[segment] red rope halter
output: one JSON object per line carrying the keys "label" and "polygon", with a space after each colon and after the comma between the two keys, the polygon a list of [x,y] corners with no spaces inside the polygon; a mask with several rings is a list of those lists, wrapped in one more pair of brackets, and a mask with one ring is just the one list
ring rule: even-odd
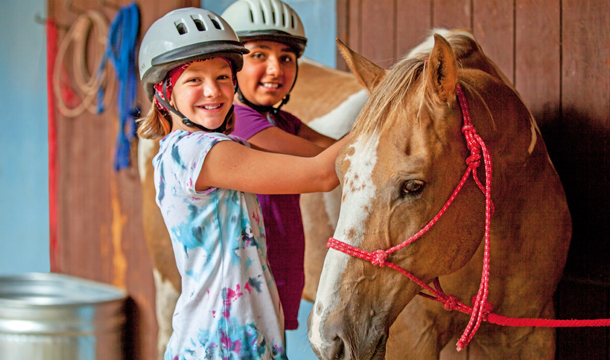
{"label": "red rope halter", "polygon": [[[463,118],[463,131],[470,154],[466,161],[468,167],[453,193],[435,217],[418,232],[402,243],[387,250],[377,250],[371,253],[355,247],[331,237],[326,246],[353,256],[369,261],[374,265],[382,267],[387,266],[400,272],[432,294],[432,295],[420,292],[419,295],[442,303],[444,308],[449,311],[456,310],[472,316],[464,332],[457,343],[457,350],[461,351],[471,340],[483,321],[506,326],[568,327],[603,326],[610,326],[610,319],[586,320],[521,319],[492,314],[493,305],[487,301],[489,290],[490,253],[490,228],[491,218],[494,209],[491,197],[492,163],[490,154],[484,142],[472,125],[467,103],[462,89],[458,83],[456,91]],[[386,260],[388,255],[403,248],[416,240],[428,231],[441,217],[459,193],[470,174],[485,197],[485,241],[483,265],[481,282],[477,293],[472,299],[473,307],[468,306],[457,300],[456,296],[445,294],[440,285],[438,278],[434,280],[432,287],[401,267]],[[485,167],[485,186],[478,179],[476,169],[480,166],[481,152]]]}

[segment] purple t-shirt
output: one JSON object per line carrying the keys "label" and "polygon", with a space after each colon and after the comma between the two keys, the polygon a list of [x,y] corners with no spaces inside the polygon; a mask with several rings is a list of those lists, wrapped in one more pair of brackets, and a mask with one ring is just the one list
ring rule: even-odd
{"label": "purple t-shirt", "polygon": [[[298,312],[304,285],[304,231],[299,203],[300,195],[259,195],[258,196],[263,215],[267,241],[267,259],[270,265],[277,287],[284,312],[285,330],[292,330],[298,328]],[[245,106],[235,105],[236,122],[234,131],[230,134],[246,139],[273,125],[257,111]],[[277,116],[272,117],[277,127],[291,134],[296,135],[302,124],[300,120],[289,113],[281,110]]]}

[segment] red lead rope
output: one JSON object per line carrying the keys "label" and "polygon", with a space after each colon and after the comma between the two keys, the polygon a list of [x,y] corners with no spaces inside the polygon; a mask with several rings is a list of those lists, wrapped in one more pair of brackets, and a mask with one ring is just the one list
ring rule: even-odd
{"label": "red lead rope", "polygon": [[[456,91],[462,114],[464,124],[462,128],[470,154],[466,161],[468,168],[451,196],[434,218],[418,232],[402,243],[387,250],[377,250],[371,253],[355,247],[331,237],[326,246],[353,256],[369,261],[374,265],[382,267],[387,266],[400,272],[432,294],[420,293],[418,294],[441,303],[447,311],[456,310],[472,316],[456,347],[459,352],[467,346],[480,326],[482,321],[505,326],[567,327],[606,326],[610,326],[610,319],[588,320],[565,320],[512,318],[491,313],[493,307],[487,300],[489,289],[490,252],[490,223],[494,208],[491,197],[492,163],[490,154],[483,140],[476,132],[472,124],[465,97],[461,88],[458,83]],[[476,296],[472,298],[473,308],[462,303],[453,295],[446,295],[440,285],[438,278],[434,280],[432,287],[401,267],[386,260],[388,255],[403,248],[416,240],[424,234],[437,222],[454,200],[467,180],[470,174],[485,196],[485,243],[482,276],[480,286]],[[478,179],[476,170],[480,164],[481,152],[485,167],[485,186]]]}

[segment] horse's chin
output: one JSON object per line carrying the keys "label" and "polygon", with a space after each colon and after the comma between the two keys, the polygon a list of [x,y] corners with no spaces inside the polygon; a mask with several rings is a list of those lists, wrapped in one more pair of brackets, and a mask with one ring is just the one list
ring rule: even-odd
{"label": "horse's chin", "polygon": [[330,343],[328,343],[320,348],[312,346],[314,353],[319,359],[326,360],[381,360],[385,359],[388,334],[386,332],[375,341],[375,339],[363,339],[356,343],[348,343],[344,339],[337,337]]}

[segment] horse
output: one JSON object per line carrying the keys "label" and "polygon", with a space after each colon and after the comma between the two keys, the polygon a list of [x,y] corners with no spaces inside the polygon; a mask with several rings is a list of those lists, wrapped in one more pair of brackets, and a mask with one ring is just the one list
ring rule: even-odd
{"label": "horse", "polygon": [[371,93],[353,126],[350,139],[340,152],[336,163],[342,194],[339,219],[325,259],[315,302],[308,320],[308,337],[315,354],[321,359],[439,359],[442,349],[453,339],[459,338],[457,350],[479,348],[476,358],[495,359],[553,359],[555,351],[555,329],[540,327],[503,327],[487,322],[495,314],[519,318],[555,318],[553,296],[563,272],[571,237],[571,219],[563,188],[533,116],[514,87],[483,51],[469,30],[438,30],[424,43],[386,71],[338,41],[340,51],[352,71]]}
{"label": "horse", "polygon": [[[333,138],[339,138],[348,132],[357,115],[368,97],[368,93],[352,73],[332,69],[303,56],[299,61],[299,76],[291,94],[291,100],[283,107],[315,130]],[[138,164],[143,198],[142,211],[145,238],[152,261],[156,303],[155,307],[158,326],[157,345],[158,359],[163,359],[163,354],[172,333],[172,322],[173,312],[181,290],[181,280],[176,266],[170,239],[161,214],[155,202],[155,193],[152,160],[159,150],[158,141],[139,139],[138,146]],[[334,232],[339,213],[340,190],[338,187],[330,192],[322,193],[302,194],[300,202],[305,234],[305,285],[302,298],[311,302],[315,297],[323,260],[327,252],[326,241]]]}

